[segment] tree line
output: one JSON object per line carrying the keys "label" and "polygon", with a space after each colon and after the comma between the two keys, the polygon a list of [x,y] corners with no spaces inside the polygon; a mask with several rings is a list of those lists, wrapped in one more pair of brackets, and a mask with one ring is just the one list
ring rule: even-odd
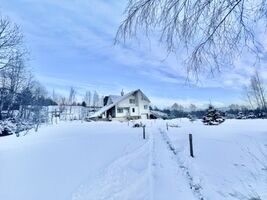
{"label": "tree line", "polygon": [[[263,110],[258,108],[254,109],[249,106],[234,104],[232,104],[224,108],[217,108],[218,113],[222,116],[229,119],[235,118],[238,119],[261,118],[267,118],[267,110]],[[182,109],[174,109],[173,106],[166,108],[161,109],[154,106],[155,107],[150,107],[150,109],[153,113],[153,111],[158,111],[163,113],[167,115],[162,117],[166,119],[181,118],[187,118],[202,119],[208,111],[210,106],[215,107],[211,104],[207,106],[207,108],[197,108],[194,110],[189,109],[184,107],[180,105]]]}
{"label": "tree line", "polygon": [[89,90],[85,91],[85,94],[83,95],[79,95],[84,97],[78,101],[77,95],[78,96],[78,91],[73,87],[74,86],[70,87],[69,94],[64,96],[64,95],[59,94],[54,90],[53,90],[51,99],[55,102],[56,105],[63,106],[81,106],[85,107],[98,108],[103,106],[103,97],[100,96],[97,91],[94,91],[93,93]]}
{"label": "tree line", "polygon": [[[267,99],[266,88],[267,90],[266,84],[261,76],[258,71],[254,71],[256,72],[250,77],[249,82],[244,88],[244,95],[243,100],[246,105],[232,104],[220,111],[225,117],[230,118],[238,118],[242,119],[247,118],[267,118]],[[151,110],[160,111],[166,114],[171,118],[180,117],[184,117],[193,116],[197,118],[202,118],[208,110],[199,108],[194,104],[189,105],[187,108],[180,104],[174,103],[171,107],[162,109],[156,108],[158,107],[151,108]]]}

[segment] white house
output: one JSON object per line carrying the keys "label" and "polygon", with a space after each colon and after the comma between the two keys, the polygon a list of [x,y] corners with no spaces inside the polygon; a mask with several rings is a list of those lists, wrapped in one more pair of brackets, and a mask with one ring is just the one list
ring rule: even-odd
{"label": "white house", "polygon": [[121,96],[111,95],[104,98],[104,107],[102,107],[99,111],[88,117],[90,118],[109,119],[113,118],[114,119],[148,119],[150,114],[149,107],[150,101],[146,95],[139,89],[126,94],[124,94],[122,90]]}

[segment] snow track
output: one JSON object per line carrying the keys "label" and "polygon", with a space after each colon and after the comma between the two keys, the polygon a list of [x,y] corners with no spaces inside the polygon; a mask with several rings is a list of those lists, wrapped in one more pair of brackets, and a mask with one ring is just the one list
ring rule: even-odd
{"label": "snow track", "polygon": [[77,191],[72,195],[72,200],[89,200],[93,199],[104,200],[118,200],[123,199],[132,200],[154,200],[175,199],[179,200],[190,199],[196,199],[191,190],[185,176],[177,163],[175,156],[170,151],[165,141],[159,131],[154,129],[148,129],[149,136],[147,142],[137,149],[121,157],[114,161],[99,174],[90,181],[80,185]]}
{"label": "snow track", "polygon": [[200,200],[204,200],[205,199],[203,195],[202,194],[201,189],[202,191],[202,186],[198,184],[196,184],[194,180],[192,175],[190,174],[190,170],[186,167],[183,164],[179,159],[178,157],[178,153],[168,136],[161,128],[160,131],[160,132],[162,136],[163,140],[164,142],[165,140],[165,145],[169,148],[169,152],[172,152],[173,156],[175,159],[177,166],[178,167],[180,168],[184,175],[183,176],[185,175],[187,180],[184,180],[184,184],[188,183],[188,185],[192,191],[195,197]]}
{"label": "snow track", "polygon": [[153,151],[154,159],[153,167],[154,175],[154,199],[157,200],[171,199],[184,200],[189,199],[191,200],[196,199],[191,190],[189,186],[188,181],[184,175],[177,162],[174,154],[172,154],[170,150],[162,136],[158,130],[154,134],[154,153]]}

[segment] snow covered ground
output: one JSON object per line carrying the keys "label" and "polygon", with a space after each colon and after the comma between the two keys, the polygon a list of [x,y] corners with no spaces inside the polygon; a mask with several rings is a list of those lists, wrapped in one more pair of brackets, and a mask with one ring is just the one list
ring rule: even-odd
{"label": "snow covered ground", "polygon": [[[77,121],[67,122],[41,127],[37,133],[33,130],[25,136],[19,137],[12,136],[0,138],[0,200],[100,200],[106,199],[131,200],[147,199],[152,200],[179,199],[183,200],[206,199],[215,200],[226,199],[263,200],[267,199],[267,120],[228,120],[220,126],[204,126],[199,120],[193,123],[184,118],[169,121],[159,120],[147,120],[142,122],[146,124],[146,140],[142,140],[142,128],[133,128],[126,122],[83,122]],[[195,157],[189,157],[188,132],[193,134],[194,151]],[[166,122],[170,125],[167,131]]]}
{"label": "snow covered ground", "polygon": [[[171,123],[176,123],[182,126],[177,129],[171,128],[167,131],[167,136],[176,150],[179,163],[184,166],[185,171],[193,178],[192,183],[199,188],[199,193],[206,199],[263,199],[267,199],[267,120],[228,120],[219,126],[203,126],[200,121],[192,123],[186,120],[181,121],[175,120]],[[193,133],[194,152],[196,158],[192,159],[185,155],[189,153],[188,140],[188,133]]]}

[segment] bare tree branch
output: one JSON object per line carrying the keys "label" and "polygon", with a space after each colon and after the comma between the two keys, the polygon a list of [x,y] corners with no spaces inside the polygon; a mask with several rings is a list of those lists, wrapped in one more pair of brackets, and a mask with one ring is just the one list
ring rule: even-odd
{"label": "bare tree branch", "polygon": [[256,58],[259,57],[259,49],[263,47],[256,39],[254,29],[256,24],[262,19],[266,20],[267,14],[267,3],[263,0],[256,1],[248,0],[228,0],[224,1],[218,0],[130,0],[125,11],[126,18],[121,24],[118,29],[115,42],[125,42],[132,37],[136,37],[144,32],[148,35],[152,32],[155,36],[159,34],[159,41],[165,45],[168,53],[176,52],[180,48],[185,48],[189,55],[185,63],[189,74],[197,78],[201,71],[208,71],[212,74],[218,71],[223,67],[233,65],[233,59],[245,49],[255,53]]}
{"label": "bare tree branch", "polygon": [[16,59],[18,52],[23,53],[25,53],[25,50],[23,50],[22,42],[23,38],[23,36],[21,32],[19,27],[15,24],[11,23],[8,18],[1,17],[1,14],[0,17],[0,70],[6,67],[11,64],[13,59]]}

